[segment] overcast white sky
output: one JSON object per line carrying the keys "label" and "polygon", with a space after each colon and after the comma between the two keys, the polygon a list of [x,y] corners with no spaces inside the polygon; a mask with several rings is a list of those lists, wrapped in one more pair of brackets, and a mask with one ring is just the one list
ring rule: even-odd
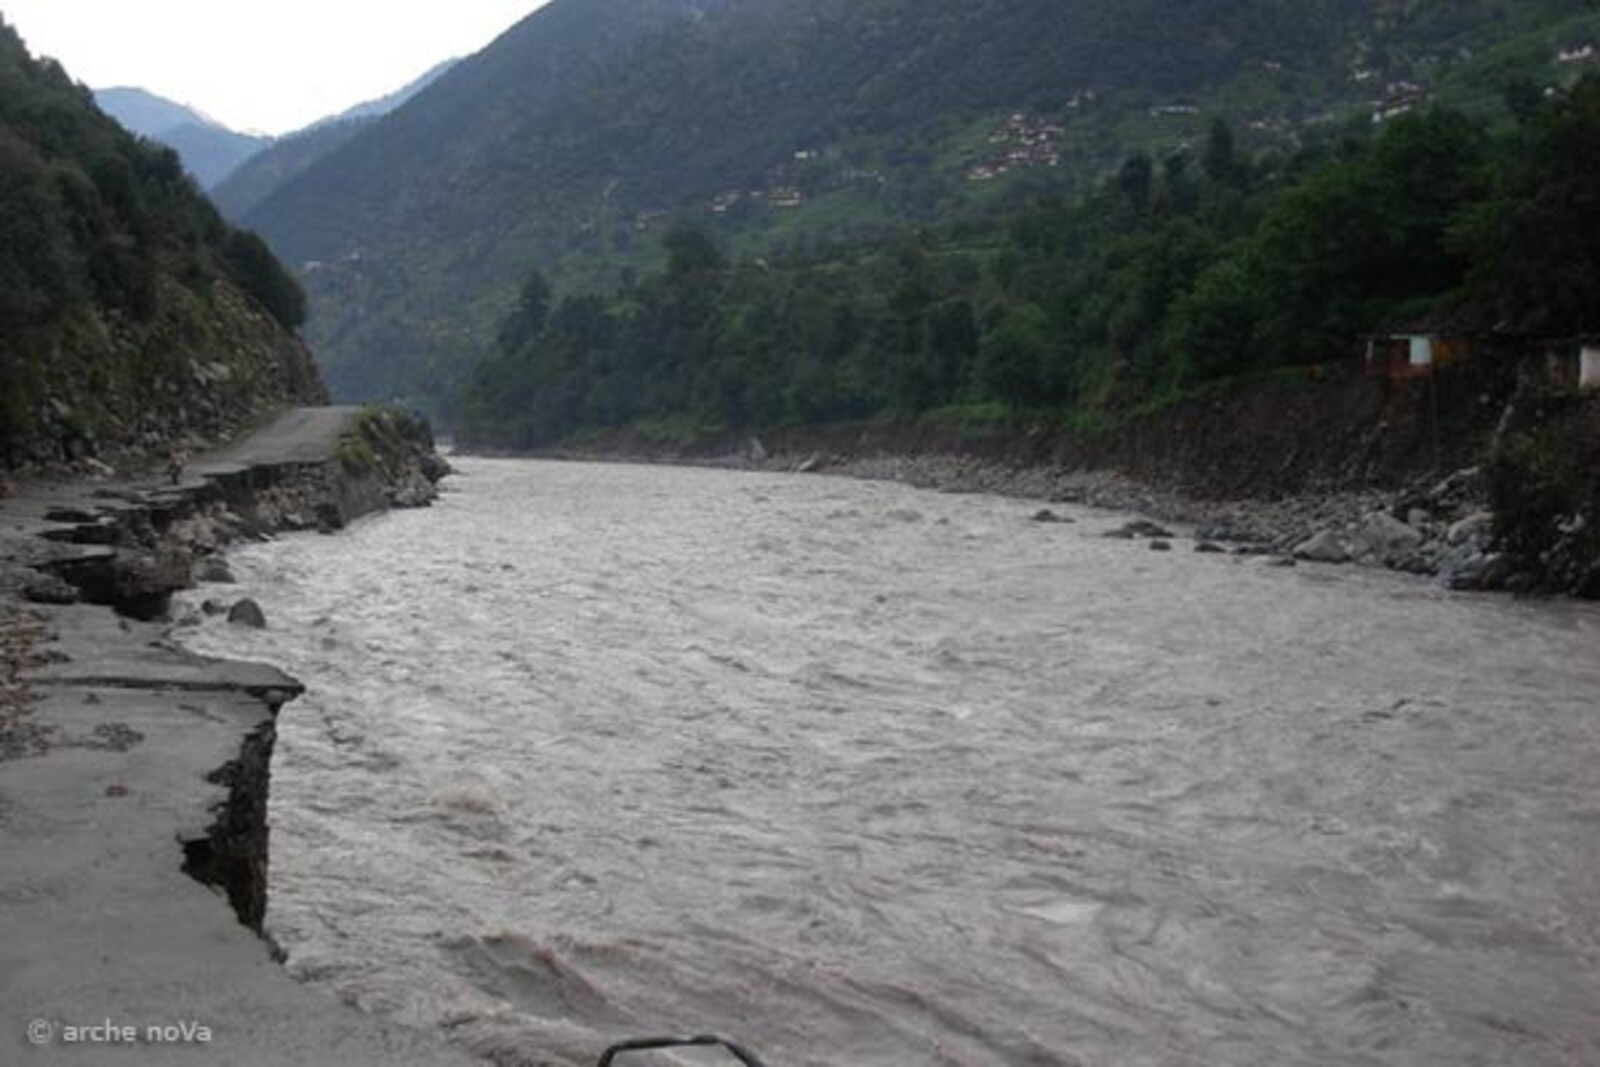
{"label": "overcast white sky", "polygon": [[476,51],[547,0],[0,0],[0,13],[23,37],[33,54],[55,57],[76,80],[97,88],[135,85],[190,106],[235,129],[279,135],[399,88],[440,61]]}

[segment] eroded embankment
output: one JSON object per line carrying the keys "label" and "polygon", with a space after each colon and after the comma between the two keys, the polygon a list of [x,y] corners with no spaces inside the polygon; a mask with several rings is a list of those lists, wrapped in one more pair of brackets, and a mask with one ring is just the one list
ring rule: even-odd
{"label": "eroded embankment", "polygon": [[[436,482],[449,468],[435,455],[426,424],[394,412],[334,408],[296,410],[252,438],[201,462],[164,485],[130,482],[36,486],[4,505],[12,523],[5,543],[22,599],[57,606],[80,602],[108,607],[127,619],[164,620],[173,593],[194,586],[196,577],[227,578],[221,554],[230,543],[296,530],[337,531],[359,516],[393,505],[420,506],[432,502]],[[200,689],[234,690],[261,702],[267,714],[243,736],[238,757],[212,772],[211,780],[226,787],[229,797],[205,837],[184,842],[187,872],[226,891],[243,923],[258,931],[265,911],[266,791],[273,738],[272,715],[300,689],[291,679],[232,678],[224,675],[195,682]],[[189,687],[156,664],[133,660],[76,679],[72,684],[132,689],[184,690]],[[35,724],[33,748],[49,749],[48,735]],[[64,684],[47,670],[37,681],[42,684]],[[26,681],[30,664],[18,661],[13,670]],[[164,646],[151,661],[178,655]]]}
{"label": "eroded embankment", "polygon": [[[171,594],[200,580],[230,581],[222,552],[231,544],[300,529],[336,530],[361,515],[388,506],[430,503],[446,466],[434,453],[426,425],[402,415],[353,409],[295,409],[249,439],[191,465],[180,477],[26,485],[0,507],[0,838],[9,859],[0,882],[0,942],[6,945],[0,1001],[53,1024],[57,1039],[76,1021],[128,1018],[133,1025],[163,1024],[179,1002],[252,1063],[310,1063],[338,1044],[362,1062],[391,1062],[396,1048],[410,1048],[425,1062],[439,1062],[436,1047],[308,995],[270,963],[259,942],[216,905],[213,893],[225,894],[242,924],[259,935],[266,905],[268,777],[278,709],[301,692],[300,683],[271,667],[196,656],[168,640]],[[63,1062],[88,1053],[50,1041]],[[161,1062],[160,1047],[145,1047],[149,1062]],[[23,1035],[0,1033],[0,1046]]]}

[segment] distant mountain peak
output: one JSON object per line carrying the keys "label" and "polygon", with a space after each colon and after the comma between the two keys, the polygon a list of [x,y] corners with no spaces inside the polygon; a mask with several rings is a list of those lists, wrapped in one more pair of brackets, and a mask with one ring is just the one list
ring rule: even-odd
{"label": "distant mountain peak", "polygon": [[128,130],[145,137],[158,138],[167,131],[189,125],[222,129],[227,127],[199,109],[167,98],[145,89],[131,86],[117,86],[92,90],[95,100],[100,109],[113,117]]}

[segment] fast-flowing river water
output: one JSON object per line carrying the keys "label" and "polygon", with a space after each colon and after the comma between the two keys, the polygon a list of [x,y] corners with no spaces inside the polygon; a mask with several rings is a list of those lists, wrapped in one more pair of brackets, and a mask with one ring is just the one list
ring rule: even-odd
{"label": "fast-flowing river water", "polygon": [[256,596],[271,622],[260,634],[210,621],[188,640],[205,651],[276,662],[309,686],[282,714],[273,771],[270,927],[296,975],[366,1009],[434,1028],[502,1064],[592,1064],[606,1042],[643,1033],[720,1031],[782,1065],[1330,1065],[1590,1065],[1600,1063],[1600,612],[1579,605],[1448,594],[1420,580],[1364,569],[1295,568],[1100,537],[1125,517],[1072,508],[1073,525],[1029,522],[1038,504],[836,479],[667,468],[467,460],[436,508],[378,516],[336,537],[297,536],[235,552],[241,586],[199,595]]}

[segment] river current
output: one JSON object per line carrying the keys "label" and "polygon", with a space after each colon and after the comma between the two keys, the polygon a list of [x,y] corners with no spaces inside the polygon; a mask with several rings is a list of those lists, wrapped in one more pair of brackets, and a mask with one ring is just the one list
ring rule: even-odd
{"label": "river current", "polygon": [[607,1042],[644,1033],[719,1031],[782,1065],[1406,1065],[1591,1065],[1600,1063],[1600,615],[1590,606],[1449,594],[1421,580],[1355,568],[1294,567],[1100,537],[1126,517],[1060,506],[1076,524],[1031,523],[1037,504],[838,479],[667,468],[466,460],[435,508],[376,516],[335,537],[296,536],[234,552],[239,589],[197,593],[255,596],[271,623],[259,634],[212,621],[185,639],[202,651],[275,662],[309,687],[281,716],[272,779],[271,931],[295,975],[367,1010],[433,1028],[500,1064],[592,1064]]}

